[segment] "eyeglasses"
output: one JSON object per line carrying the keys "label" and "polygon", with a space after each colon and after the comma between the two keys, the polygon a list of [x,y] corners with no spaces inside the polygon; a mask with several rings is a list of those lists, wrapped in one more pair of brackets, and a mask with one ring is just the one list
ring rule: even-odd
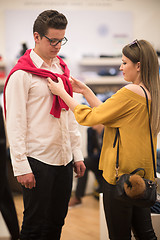
{"label": "eyeglasses", "polygon": [[137,39],[134,40],[134,41],[129,44],[129,48],[130,47],[136,44],[140,50],[140,48],[141,48],[139,43]]}
{"label": "eyeglasses", "polygon": [[61,46],[65,44],[67,44],[65,43],[69,40],[65,37],[64,38],[59,40],[57,39],[51,39],[44,35],[44,37],[50,41],[50,45],[53,46],[55,46],[59,44],[60,42]]}

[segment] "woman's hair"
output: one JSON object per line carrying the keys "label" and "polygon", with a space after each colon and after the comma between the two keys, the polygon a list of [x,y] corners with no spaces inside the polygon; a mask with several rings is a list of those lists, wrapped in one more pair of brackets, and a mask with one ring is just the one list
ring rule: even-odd
{"label": "woman's hair", "polygon": [[151,95],[151,124],[153,133],[157,135],[160,130],[160,86],[159,69],[159,65],[157,53],[149,42],[145,40],[135,40],[130,44],[126,45],[122,50],[122,53],[134,63],[140,62],[140,69],[141,79],[143,83],[150,93]]}
{"label": "woman's hair", "polygon": [[47,32],[49,28],[62,29],[66,29],[67,24],[68,22],[66,18],[63,14],[58,12],[59,11],[51,10],[47,10],[43,12],[37,17],[37,18],[34,23],[33,28],[33,33],[36,32],[38,32],[41,37],[42,37],[47,34]]}

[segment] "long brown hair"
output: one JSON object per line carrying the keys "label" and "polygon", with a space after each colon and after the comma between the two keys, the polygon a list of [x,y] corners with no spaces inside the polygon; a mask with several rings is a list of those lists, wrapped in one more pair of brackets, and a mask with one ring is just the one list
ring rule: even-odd
{"label": "long brown hair", "polygon": [[159,66],[158,57],[156,52],[153,47],[148,41],[144,40],[136,40],[129,44],[127,45],[123,48],[122,53],[134,63],[140,62],[140,69],[141,79],[143,83],[150,93],[151,95],[151,122],[152,130],[155,135],[157,135],[160,130],[160,85],[159,70]]}

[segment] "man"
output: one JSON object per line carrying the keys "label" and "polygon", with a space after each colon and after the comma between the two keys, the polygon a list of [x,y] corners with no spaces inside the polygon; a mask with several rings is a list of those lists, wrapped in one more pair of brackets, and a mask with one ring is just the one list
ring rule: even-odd
{"label": "man", "polygon": [[6,109],[6,116],[7,128],[14,173],[18,181],[23,186],[24,208],[24,215],[20,239],[23,240],[56,240],[60,239],[61,231],[67,213],[72,187],[73,170],[72,165],[72,153],[74,160],[74,168],[78,178],[84,175],[85,168],[81,151],[80,136],[77,124],[72,113],[61,99],[50,92],[47,85],[47,76],[56,81],[58,76],[62,78],[67,92],[72,96],[72,90],[69,79],[69,71],[66,65],[61,58],[57,56],[61,48],[67,41],[65,37],[65,32],[67,24],[67,18],[62,14],[53,10],[46,10],[39,15],[35,21],[33,29],[35,48],[27,51],[19,60],[17,64],[11,71],[7,79],[4,89],[4,106]]}

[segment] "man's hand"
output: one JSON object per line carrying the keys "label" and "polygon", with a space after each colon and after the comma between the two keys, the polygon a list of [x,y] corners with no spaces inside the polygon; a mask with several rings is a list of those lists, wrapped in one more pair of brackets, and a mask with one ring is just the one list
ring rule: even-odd
{"label": "man's hand", "polygon": [[77,161],[79,162],[74,162],[74,171],[77,175],[74,177],[78,178],[83,176],[85,172],[85,168],[86,169],[85,165],[83,161]]}
{"label": "man's hand", "polygon": [[32,188],[36,186],[36,181],[34,176],[33,173],[30,173],[28,174],[17,176],[17,180],[20,184],[26,188],[32,189]]}

